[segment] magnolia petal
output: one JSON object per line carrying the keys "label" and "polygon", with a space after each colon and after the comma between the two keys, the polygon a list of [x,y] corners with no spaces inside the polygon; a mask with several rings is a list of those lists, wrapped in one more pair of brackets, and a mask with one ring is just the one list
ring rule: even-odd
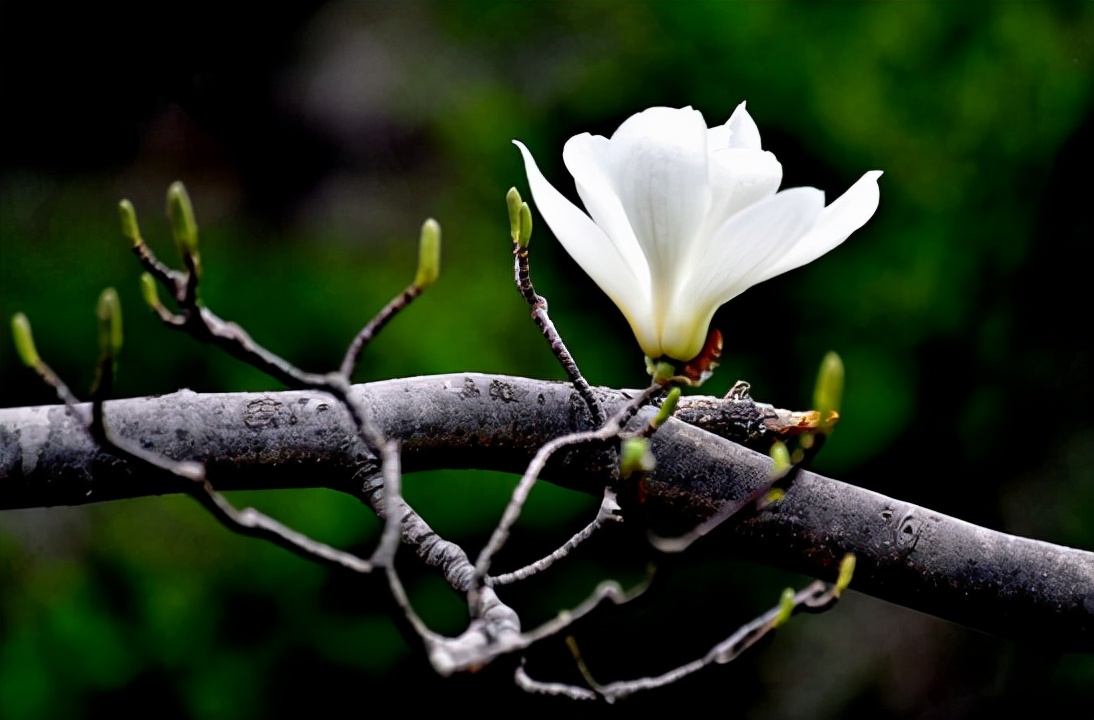
{"label": "magnolia petal", "polygon": [[709,173],[712,192],[712,205],[701,232],[704,237],[711,238],[718,228],[735,213],[775,193],[782,181],[782,166],[771,152],[749,149],[722,149],[711,152],[709,158]]}
{"label": "magnolia petal", "polygon": [[879,194],[878,180],[882,174],[881,170],[866,173],[850,188],[821,212],[814,227],[776,263],[770,266],[757,283],[801,266],[815,260],[840,244],[852,233],[864,225],[875,212],[879,204]]}
{"label": "magnolia petal", "polygon": [[692,262],[695,241],[711,203],[707,155],[707,127],[700,113],[692,109],[651,108],[626,120],[610,139],[611,160],[607,170],[636,237],[649,263],[653,307],[659,322],[681,275]]}
{"label": "magnolia petal", "polygon": [[721,150],[729,149],[731,132],[728,123],[709,128],[707,138],[708,148],[708,152],[711,153]]}
{"label": "magnolia petal", "polygon": [[725,125],[730,131],[729,143],[728,147],[733,148],[760,150],[762,146],[758,127],[747,111],[745,102],[741,102],[737,107]]}
{"label": "magnolia petal", "polygon": [[574,178],[578,193],[590,217],[606,234],[620,253],[648,295],[650,278],[649,265],[614,186],[614,181],[608,170],[612,161],[610,141],[605,138],[584,133],[571,138],[564,147],[563,154],[564,163]]}
{"label": "magnolia petal", "polygon": [[813,188],[794,188],[766,198],[732,216],[716,232],[700,262],[696,263],[688,281],[681,286],[663,326],[662,347],[665,353],[678,360],[689,360],[701,350],[706,334],[706,326],[698,327],[695,318],[710,318],[718,307],[763,279],[769,267],[777,263],[815,224],[824,207],[823,193]]}
{"label": "magnolia petal", "polygon": [[544,178],[530,152],[520,141],[513,140],[522,155],[532,195],[538,209],[544,220],[569,254],[622,311],[630,324],[644,352],[651,357],[660,357],[660,339],[654,324],[654,315],[650,306],[647,282],[640,282],[623,256],[605,233],[583,212],[567,199]]}
{"label": "magnolia petal", "polygon": [[762,200],[742,210],[727,220],[715,233],[701,263],[696,266],[687,290],[698,295],[713,297],[719,305],[727,301],[758,281],[768,268],[780,262],[783,256],[808,232],[815,226],[818,217],[824,208],[824,194],[815,188],[803,187],[783,191]]}

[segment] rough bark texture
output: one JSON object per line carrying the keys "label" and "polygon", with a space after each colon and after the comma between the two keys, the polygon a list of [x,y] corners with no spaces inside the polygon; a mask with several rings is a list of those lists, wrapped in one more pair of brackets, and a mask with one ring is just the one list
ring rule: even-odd
{"label": "rough bark texture", "polygon": [[[785,498],[761,511],[749,510],[734,518],[711,540],[783,567],[831,580],[841,557],[851,551],[859,557],[853,589],[999,635],[1045,643],[1060,649],[1094,650],[1094,553],[1004,534],[802,470],[787,481]],[[323,486],[357,494],[363,482],[378,471],[377,459],[357,440],[346,411],[319,392],[204,394],[183,391],[169,395],[109,402],[105,415],[113,430],[167,456],[206,462],[210,481],[220,490]],[[587,408],[568,384],[501,376],[458,374],[385,381],[354,388],[385,434],[402,442],[404,472],[441,468],[479,468],[521,473],[537,448],[555,436],[591,427]],[[0,409],[0,509],[69,505],[178,492],[178,480],[148,469],[134,467],[99,450],[64,407]],[[629,520],[641,518],[661,534],[691,529],[727,502],[742,499],[768,478],[770,459],[691,424],[672,420],[652,437],[658,469],[640,485],[621,488]],[[583,492],[601,495],[609,456],[593,447],[562,454],[548,466],[543,479]],[[626,400],[625,392],[597,389],[608,411]]]}

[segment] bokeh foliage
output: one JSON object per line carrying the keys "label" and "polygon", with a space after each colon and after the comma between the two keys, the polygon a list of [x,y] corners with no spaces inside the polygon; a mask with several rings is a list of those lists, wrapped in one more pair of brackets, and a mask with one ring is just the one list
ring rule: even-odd
{"label": "bokeh foliage", "polygon": [[[427,215],[442,222],[445,242],[441,281],[388,328],[364,358],[359,380],[467,370],[562,378],[511,284],[504,192],[526,186],[512,137],[526,142],[547,176],[570,192],[560,147],[577,132],[608,134],[628,115],[651,105],[696,106],[715,124],[744,99],[785,170],[785,186],[813,185],[836,197],[866,169],[884,169],[879,214],[844,246],[812,265],[750,291],[718,312],[728,357],[705,391],[717,395],[742,376],[761,400],[804,407],[820,357],[835,348],[847,366],[847,394],[839,429],[818,460],[821,471],[991,527],[1094,549],[1088,274],[1094,7],[1090,2],[931,3],[643,2],[340,2],[247,13],[196,1],[165,21],[155,3],[113,10],[4,3],[0,8],[0,317],[26,311],[44,357],[77,388],[89,384],[95,357],[94,301],[103,286],[117,286],[128,315],[118,394],[276,389],[271,380],[165,330],[141,309],[136,267],[116,226],[116,201],[132,198],[146,238],[164,258],[172,255],[162,195],[175,178],[188,183],[202,231],[203,295],[210,306],[307,370],[333,367],[358,326],[414,276],[417,229]],[[511,703],[536,702],[506,688],[506,677],[433,680],[386,618],[378,592],[226,532],[183,497],[0,515],[0,718],[89,717],[139,706],[165,717],[271,717],[316,711],[384,686],[473,698],[487,688]],[[1094,675],[1087,658],[1049,658],[851,595],[832,615],[793,623],[753,658],[643,702],[666,704],[713,691],[746,713],[772,717],[963,717],[1091,699]],[[658,672],[717,641],[796,578],[706,555],[701,548],[673,576],[659,603],[586,631],[583,649],[608,675]],[[622,317],[556,245],[541,222],[532,241],[534,275],[564,336],[591,382],[619,387],[644,384],[643,362]],[[495,474],[435,473],[407,480],[407,494],[430,522],[477,548],[508,494],[511,478]],[[300,491],[239,497],[325,540],[367,551],[378,526],[357,504],[332,494]],[[628,538],[600,542],[562,577],[538,581],[518,598],[542,617],[577,599],[606,571],[635,578],[645,560]],[[589,516],[595,503],[546,486],[536,491],[511,562],[546,549]],[[456,633],[463,622],[459,600],[408,562],[409,585],[423,614],[440,629]],[[0,337],[0,404],[14,406],[54,401],[17,363],[7,336]]]}

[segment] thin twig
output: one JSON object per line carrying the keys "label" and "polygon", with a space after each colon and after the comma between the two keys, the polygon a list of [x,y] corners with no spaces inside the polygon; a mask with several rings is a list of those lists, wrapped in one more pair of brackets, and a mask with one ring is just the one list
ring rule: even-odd
{"label": "thin twig", "polygon": [[349,380],[354,372],[362,352],[383,327],[397,314],[406,307],[416,298],[422,294],[422,289],[415,284],[411,284],[404,291],[394,298],[355,336],[346,353],[340,368],[340,374]]}
{"label": "thin twig", "polygon": [[786,608],[782,603],[742,626],[730,636],[710,649],[703,657],[681,665],[660,675],[600,685],[593,681],[584,661],[575,650],[575,658],[592,690],[560,683],[545,683],[531,679],[521,667],[516,678],[517,685],[529,692],[565,696],[573,699],[590,700],[599,698],[611,703],[641,691],[659,688],[673,683],[712,664],[725,664],[735,659],[779,625],[788,616],[802,612],[819,613],[831,608],[838,600],[839,590],[820,581],[816,581],[793,595]]}
{"label": "thin twig", "polygon": [[79,418],[86,424],[90,420],[79,411],[80,401],[71,391],[67,385],[45,362],[39,359],[34,368],[44,382],[53,388],[59,398],[73,416]]}
{"label": "thin twig", "polygon": [[505,542],[513,525],[519,517],[525,502],[547,462],[553,454],[564,447],[610,440],[618,436],[622,428],[638,411],[663,389],[660,385],[652,385],[634,398],[597,430],[575,433],[555,438],[540,447],[514,490],[500,520],[487,544],[480,553],[475,563],[476,585],[487,575],[492,558]]}
{"label": "thin twig", "polygon": [[467,631],[457,638],[441,639],[433,643],[430,649],[430,658],[435,669],[445,675],[458,671],[478,669],[500,655],[511,654],[526,649],[538,642],[557,635],[608,601],[616,605],[622,605],[641,595],[649,586],[649,577],[630,591],[624,591],[616,581],[602,581],[586,600],[573,609],[560,611],[555,617],[530,631],[521,633],[515,616],[508,615],[509,609],[498,601],[492,588],[486,587],[481,590],[479,606],[471,609],[478,614],[471,622]]}
{"label": "thin twig", "polygon": [[[697,540],[710,532],[734,515],[755,503],[758,510],[766,509],[766,499],[778,483],[800,470],[808,467],[825,442],[827,434],[823,431],[801,433],[799,440],[804,442],[794,451],[796,459],[791,465],[778,470],[772,468],[766,482],[759,484],[743,498],[736,502],[725,502],[717,512],[684,535],[670,538],[662,537],[651,531],[648,535],[649,542],[659,550],[666,553],[681,553]],[[777,498],[772,498],[769,502],[778,502]]]}
{"label": "thin twig", "polygon": [[518,290],[531,309],[531,316],[548,342],[552,351],[564,369],[571,382],[590,410],[595,425],[600,425],[604,422],[605,416],[602,406],[578,368],[576,363],[548,315],[548,305],[546,299],[535,292],[530,276],[528,246],[522,247],[519,242],[513,242],[514,264],[514,278]]}
{"label": "thin twig", "polygon": [[138,240],[132,245],[131,250],[137,257],[142,267],[170,292],[170,296],[177,302],[181,302],[186,281],[185,274],[171,268],[157,259],[149,247],[142,241]]}
{"label": "thin twig", "polygon": [[512,584],[544,571],[567,556],[582,543],[588,539],[598,530],[609,522],[622,522],[623,518],[619,513],[620,507],[616,499],[616,493],[607,487],[596,518],[580,531],[573,536],[563,545],[548,555],[515,571],[486,578],[486,585],[497,586]]}
{"label": "thin twig", "polygon": [[522,662],[514,672],[514,680],[516,685],[530,694],[537,694],[562,697],[574,700],[597,700],[599,697],[593,690],[564,683],[546,682],[533,679],[528,675]]}
{"label": "thin twig", "polygon": [[313,539],[286,526],[252,507],[237,509],[222,495],[214,490],[208,482],[195,483],[191,495],[224,525],[237,533],[265,540],[286,549],[307,560],[318,561],[325,565],[344,568],[356,573],[368,574],[376,567],[372,562]]}
{"label": "thin twig", "polygon": [[[347,408],[362,439],[376,451],[384,442],[384,438],[369,420],[367,411],[351,398],[349,377],[340,373],[321,374],[305,372],[259,344],[239,324],[223,320],[210,310],[197,304],[196,296],[198,277],[192,256],[185,255],[189,270],[185,273],[167,269],[144,244],[133,247],[143,266],[170,291],[183,312],[181,323],[172,313],[157,312],[167,327],[186,332],[196,339],[213,345],[294,389],[312,389],[328,393]],[[368,337],[360,342],[361,346],[375,335],[406,303],[400,303],[401,294],[367,324],[354,343],[368,331]]]}
{"label": "thin twig", "polygon": [[648,541],[658,550],[665,553],[681,553],[697,540],[706,535],[734,515],[766,496],[778,482],[801,466],[793,465],[779,471],[771,470],[766,482],[759,484],[744,497],[736,502],[727,501],[710,517],[685,534],[674,537],[662,537],[652,531],[648,532]]}
{"label": "thin twig", "polygon": [[584,601],[572,609],[559,612],[556,617],[525,633],[529,645],[537,641],[557,635],[598,608],[606,601],[610,601],[613,605],[620,606],[630,602],[643,594],[649,588],[652,578],[652,571],[643,581],[633,588],[626,591],[614,580],[602,581]]}
{"label": "thin twig", "polygon": [[381,449],[383,474],[384,526],[380,541],[373,556],[375,564],[384,568],[390,593],[397,607],[402,611],[404,618],[428,648],[438,641],[439,636],[432,632],[414,610],[394,565],[395,554],[402,540],[405,516],[402,510],[406,508],[408,515],[413,513],[403,499],[401,493],[401,467],[397,441],[387,441]]}

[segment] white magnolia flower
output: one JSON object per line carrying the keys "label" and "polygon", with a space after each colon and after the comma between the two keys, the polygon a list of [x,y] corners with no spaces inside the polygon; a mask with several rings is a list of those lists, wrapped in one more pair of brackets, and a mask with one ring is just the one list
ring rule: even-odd
{"label": "white magnolia flower", "polygon": [[533,198],[541,214],[562,245],[624,313],[647,357],[691,361],[703,349],[713,315],[719,307],[751,286],[812,261],[837,246],[871,217],[879,204],[878,171],[869,172],[826,208],[822,191],[806,187],[777,192],[782,178],[782,166],[770,152],[762,150],[757,127],[741,102],[726,124],[708,129],[701,113],[693,109],[650,108],[627,119],[609,139],[584,133],[568,140],[562,154],[588,214],[571,203],[543,177],[526,146],[514,140],[522,153]]}

